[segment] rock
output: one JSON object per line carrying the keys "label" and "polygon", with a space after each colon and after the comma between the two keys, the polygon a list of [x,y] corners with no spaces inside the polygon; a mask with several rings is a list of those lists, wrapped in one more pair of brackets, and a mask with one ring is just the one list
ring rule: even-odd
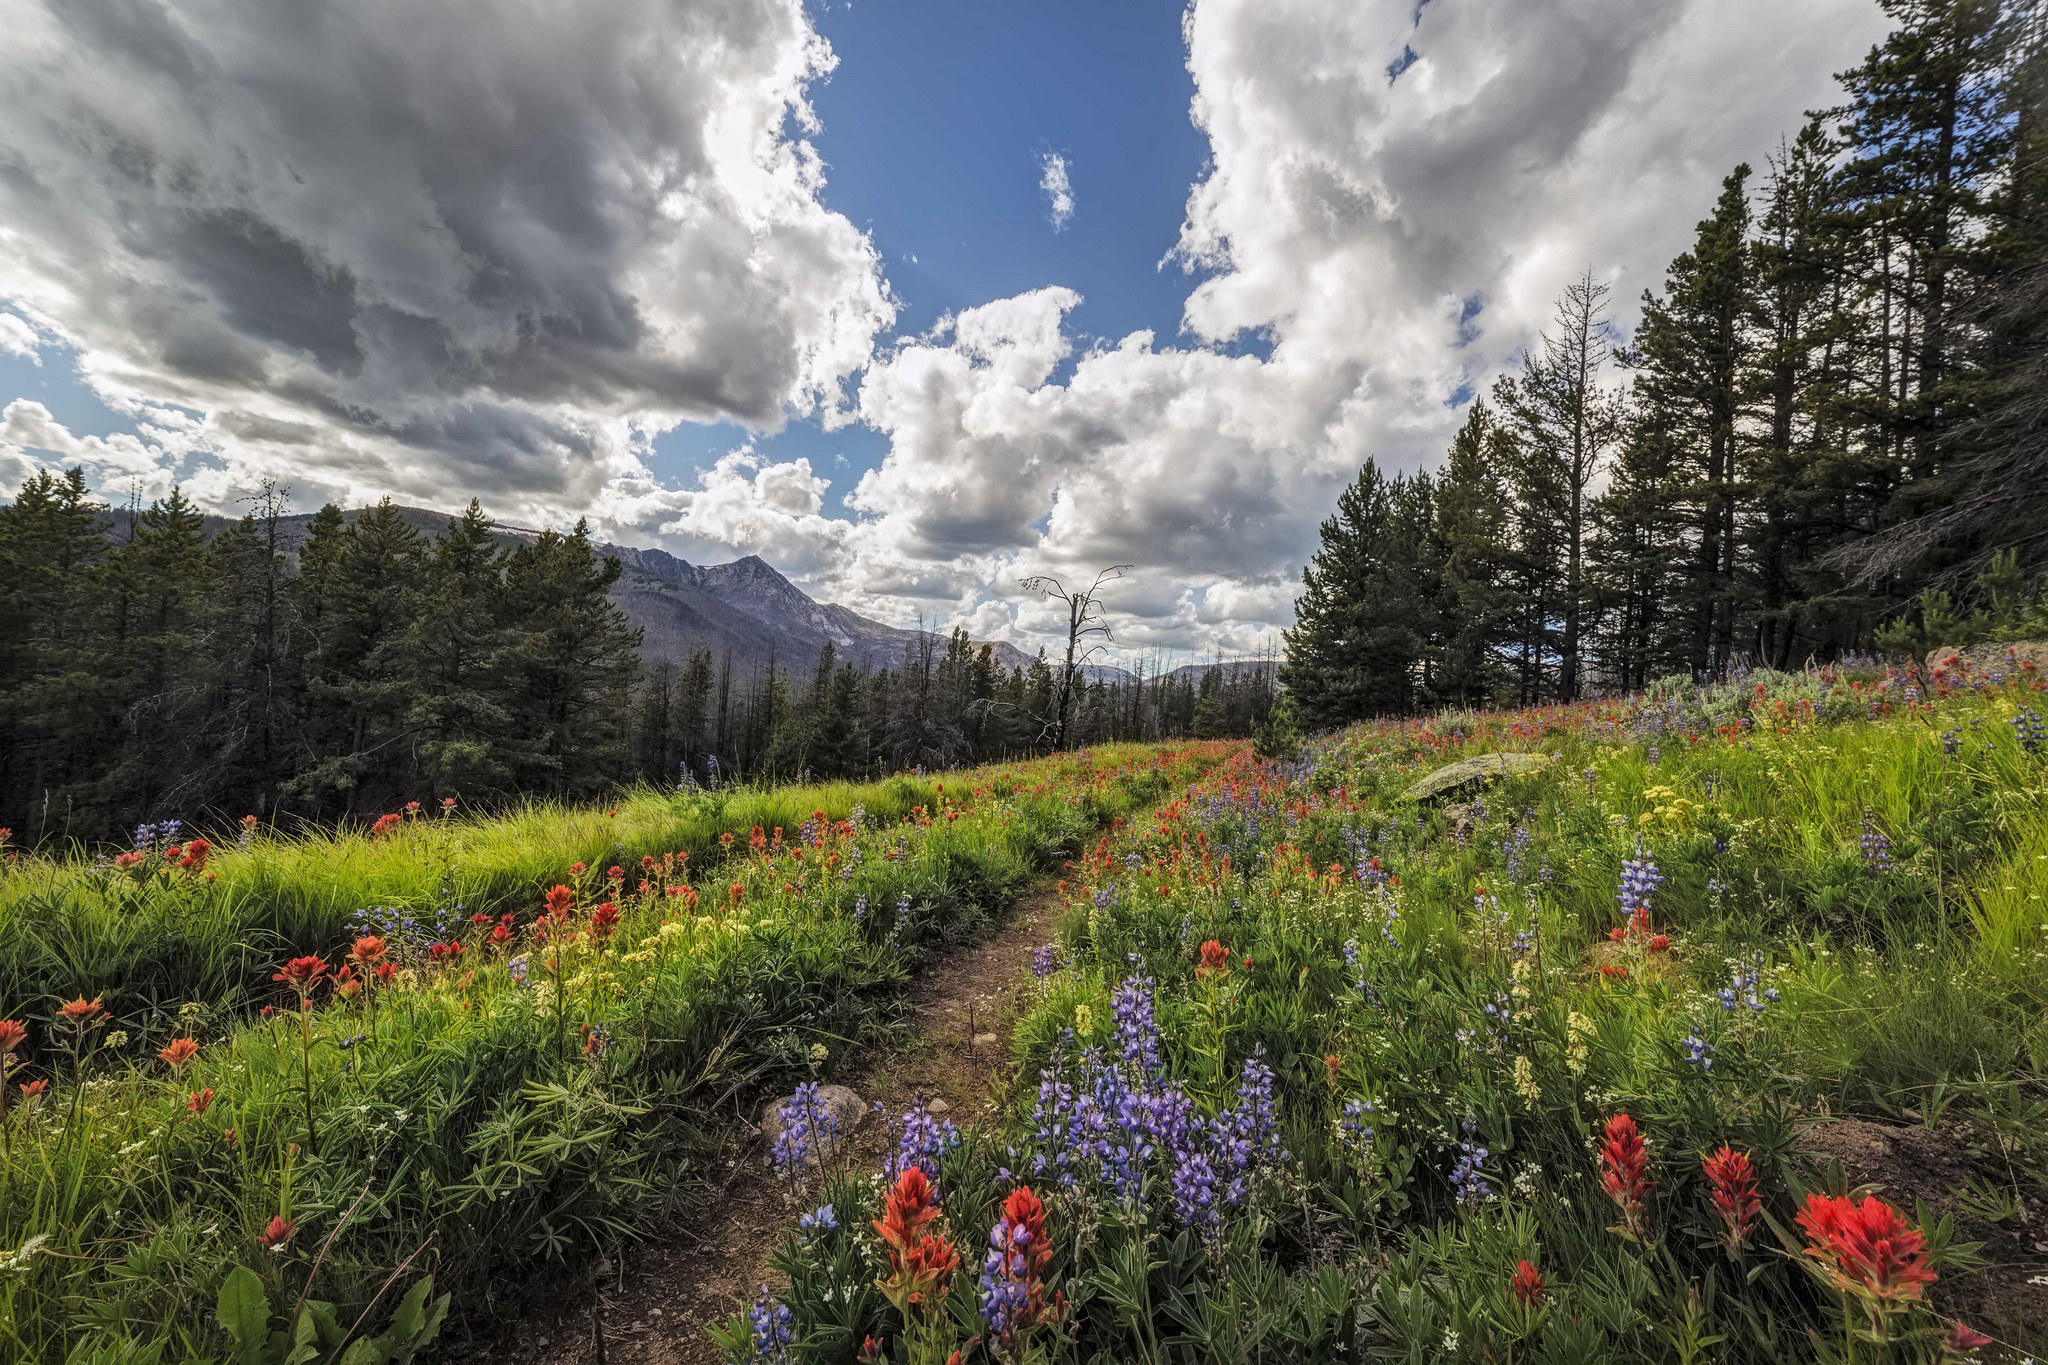
{"label": "rock", "polygon": [[1538,770],[1553,762],[1557,756],[1541,753],[1506,752],[1474,756],[1459,760],[1438,769],[1414,784],[1403,795],[1404,800],[1425,801],[1449,794],[1479,787],[1498,777],[1511,776]]}
{"label": "rock", "polygon": [[2018,674],[2048,677],[2048,641],[2021,641],[2017,642],[1983,643],[1963,648],[1947,647],[1931,650],[1924,659],[1927,669],[1947,677],[1978,678],[2008,677]]}
{"label": "rock", "polygon": [[992,1032],[974,1034],[972,1041],[974,1046],[978,1048],[995,1046],[999,1041],[999,1035]]}
{"label": "rock", "polygon": [[952,1111],[952,1105],[942,1098],[934,1098],[925,1107],[925,1113],[934,1116],[942,1116]]}
{"label": "rock", "polygon": [[1470,837],[1476,826],[1477,804],[1469,802],[1449,805],[1444,808],[1447,830],[1453,837],[1462,840]]}
{"label": "rock", "polygon": [[[814,1133],[830,1128],[830,1134],[813,1141],[813,1159],[821,1167],[836,1160],[850,1136],[868,1116],[869,1109],[860,1095],[845,1085],[822,1085],[817,1093],[816,1116],[813,1122]],[[760,1125],[764,1136],[771,1148],[783,1132],[782,1107],[794,1099],[793,1095],[769,1101],[764,1108]]]}

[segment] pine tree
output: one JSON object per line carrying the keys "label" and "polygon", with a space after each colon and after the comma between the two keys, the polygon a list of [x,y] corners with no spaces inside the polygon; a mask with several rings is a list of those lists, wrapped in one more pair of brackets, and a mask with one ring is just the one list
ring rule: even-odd
{"label": "pine tree", "polygon": [[490,520],[473,500],[462,517],[450,519],[445,533],[435,541],[419,585],[413,617],[390,647],[395,672],[408,694],[403,720],[420,775],[434,795],[497,793],[511,789],[515,716],[508,705],[518,668],[516,635],[503,624],[507,613],[498,548]]}
{"label": "pine tree", "polygon": [[[25,806],[63,781],[72,766],[61,749],[64,723],[71,710],[59,679],[74,666],[84,646],[95,566],[108,547],[101,525],[107,509],[91,500],[81,469],[74,468],[61,476],[42,470],[25,480],[13,503],[0,508],[0,581],[8,586],[0,595],[0,698],[9,699],[0,709],[0,802],[17,793]],[[44,833],[39,819],[34,837]]]}
{"label": "pine tree", "polygon": [[1754,310],[1748,235],[1750,216],[1746,190],[1750,169],[1745,163],[1725,178],[1712,216],[1699,224],[1694,246],[1669,264],[1663,297],[1645,292],[1643,324],[1627,359],[1637,371],[1636,401],[1659,411],[1662,427],[1691,468],[1686,500],[1693,512],[1694,565],[1684,590],[1691,628],[1688,664],[1695,677],[1723,676],[1732,660],[1739,603],[1736,578],[1737,514],[1743,491],[1738,482],[1738,419],[1750,348],[1746,322]]}
{"label": "pine tree", "polygon": [[617,558],[597,559],[586,523],[580,520],[567,537],[550,530],[516,546],[503,561],[505,629],[514,664],[505,708],[512,721],[502,749],[513,765],[516,785],[561,795],[586,794],[596,790],[623,759],[627,697],[636,672],[641,630],[631,626],[608,592],[622,571]]}
{"label": "pine tree", "polygon": [[1525,664],[1525,691],[1540,691],[1542,643],[1555,621],[1557,664],[1555,694],[1566,701],[1577,697],[1582,683],[1582,649],[1590,600],[1585,560],[1590,492],[1623,425],[1620,403],[1600,386],[1610,351],[1606,306],[1609,289],[1587,273],[1560,294],[1551,327],[1536,350],[1526,353],[1520,375],[1502,380],[1494,392],[1504,420],[1512,429],[1518,454],[1515,483],[1518,519],[1525,544],[1525,582],[1531,581],[1536,601],[1523,636],[1534,653],[1533,666]]}
{"label": "pine tree", "polygon": [[1512,607],[1508,598],[1506,550],[1510,526],[1507,491],[1502,475],[1502,442],[1490,409],[1483,399],[1473,401],[1436,483],[1435,525],[1439,545],[1443,591],[1440,611],[1444,623],[1437,674],[1437,691],[1447,701],[1476,706],[1485,704],[1505,691],[1505,676],[1497,651],[1512,631]]}
{"label": "pine tree", "polygon": [[326,506],[313,518],[299,552],[300,574],[294,587],[298,613],[310,637],[304,662],[309,759],[285,784],[285,794],[319,814],[352,812],[366,791],[372,799],[401,792],[411,780],[411,754],[404,744],[418,687],[408,670],[421,656],[404,647],[419,603],[428,546],[388,497],[348,521],[338,507]]}
{"label": "pine tree", "polygon": [[1355,482],[1340,495],[1336,513],[1321,525],[1321,547],[1304,572],[1295,626],[1285,633],[1287,655],[1279,676],[1303,722],[1320,728],[1388,712],[1405,712],[1428,697],[1429,645],[1438,627],[1436,609],[1441,590],[1431,543],[1433,488],[1429,480],[1385,479],[1369,459]]}

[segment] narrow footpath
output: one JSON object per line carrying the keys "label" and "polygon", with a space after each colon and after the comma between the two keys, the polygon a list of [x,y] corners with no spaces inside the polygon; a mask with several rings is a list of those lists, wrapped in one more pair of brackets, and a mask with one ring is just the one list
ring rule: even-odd
{"label": "narrow footpath", "polygon": [[[752,1301],[762,1281],[772,1281],[767,1259],[782,1243],[796,1216],[781,1195],[759,1134],[742,1131],[719,1157],[720,1185],[703,1204],[717,1216],[703,1228],[681,1229],[630,1246],[619,1254],[597,1291],[551,1311],[508,1321],[502,1337],[463,1343],[450,1352],[452,1359],[474,1365],[717,1365],[721,1358],[706,1331]],[[933,963],[910,985],[910,1041],[874,1059],[861,1074],[838,1078],[884,1112],[868,1116],[850,1136],[853,1169],[879,1169],[894,1140],[897,1117],[912,1104],[931,1105],[958,1124],[997,1110],[1006,1098],[1012,1028],[1028,995],[1032,951],[1050,940],[1061,902],[1049,878],[1027,888],[990,938]]]}

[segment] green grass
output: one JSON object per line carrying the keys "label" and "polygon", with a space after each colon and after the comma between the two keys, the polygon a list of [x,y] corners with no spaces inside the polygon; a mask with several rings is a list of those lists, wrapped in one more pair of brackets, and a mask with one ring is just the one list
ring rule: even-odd
{"label": "green grass", "polygon": [[[935,1359],[985,1330],[974,1274],[999,1202],[1021,1181],[1046,1199],[1054,1253],[1046,1285],[1069,1305],[1063,1327],[1036,1331],[1030,1357],[1066,1361],[1898,1361],[1939,1358],[1939,1337],[1960,1317],[2025,1353],[2048,1345],[2024,1304],[2039,1255],[1976,1215],[2048,1200],[2048,754],[2027,750],[2010,722],[2040,691],[1974,689],[1908,697],[1903,678],[1804,675],[1641,700],[1368,726],[1316,743],[1298,765],[1231,764],[1073,872],[1058,936],[1068,964],[1044,982],[1016,1037],[1020,1106],[938,1157],[943,1230],[969,1261],[935,1311],[905,1318],[873,1286],[891,1267],[868,1226],[881,1196],[875,1178],[837,1186],[839,1232],[791,1239],[780,1256],[800,1361],[846,1361],[871,1334],[897,1359]],[[1793,1217],[1809,1192],[1871,1175],[1924,1239],[1936,1287],[1873,1318],[1814,1276]],[[1502,749],[1544,750],[1558,762],[1485,791],[1462,839],[1448,813],[1402,800],[1413,780],[1453,757]],[[1600,1185],[1594,1135],[1625,1111],[1646,1136],[1654,1185],[1636,1241]],[[1826,1137],[1843,1117],[1879,1124],[1959,1163],[1961,1180],[1930,1165],[1836,1171]],[[1699,1160],[1724,1143],[1755,1159],[1765,1214],[1731,1256]],[[1625,936],[1617,883],[1628,860],[1657,868],[1649,931]],[[1133,1064],[1141,1000],[1156,1014],[1157,1072]],[[1120,1187],[1108,1151],[1143,1142],[1142,1188]],[[1998,1266],[1979,1272],[1952,1219],[2000,1242]],[[1545,1277],[1543,1300],[1524,1305],[1509,1284],[1524,1258]],[[1214,1224],[1181,1196],[1216,1172]],[[1274,1127],[1260,1119],[1258,1066],[1270,1068]],[[1059,1098],[1062,1083],[1102,1098],[1094,1113]],[[1047,1126],[1046,1104],[1102,1143]],[[1221,972],[1199,970],[1206,940],[1224,944]],[[1221,1132],[1253,1135],[1243,1165]]]}
{"label": "green grass", "polygon": [[636,865],[642,856],[685,852],[699,870],[722,858],[721,836],[781,827],[791,838],[815,810],[837,819],[861,807],[874,822],[893,823],[947,794],[958,803],[976,788],[999,800],[1013,779],[994,768],[983,773],[690,793],[636,790],[605,809],[541,803],[491,817],[413,818],[382,838],[361,830],[336,836],[256,833],[244,842],[225,836],[206,866],[211,879],[165,872],[140,880],[115,870],[105,856],[23,857],[0,875],[0,1014],[46,1014],[64,999],[104,996],[108,1007],[128,1019],[198,1000],[233,1010],[270,995],[269,977],[278,959],[299,953],[332,951],[353,936],[352,917],[365,909],[426,919],[461,909],[495,915],[530,904],[540,886],[574,863]]}
{"label": "green grass", "polygon": [[[324,988],[304,1015],[289,1006],[248,1022],[232,989],[78,1027],[35,1014],[7,1120],[0,1189],[0,1354],[27,1360],[183,1360],[222,1348],[209,1306],[234,1265],[255,1268],[275,1304],[304,1293],[318,1252],[317,1297],[337,1304],[346,1323],[399,1271],[432,1273],[461,1309],[551,1268],[579,1271],[655,1213],[688,1209],[710,1143],[765,1093],[830,1069],[888,1031],[909,969],[949,942],[974,934],[1033,876],[1223,757],[1228,745],[1170,749],[1118,748],[951,776],[934,782],[741,794],[718,804],[642,796],[607,815],[571,812],[555,830],[542,813],[414,831],[394,842],[304,840],[222,855],[213,887],[276,888],[319,910],[332,947],[351,901],[371,886],[428,894],[447,866],[488,867],[517,932],[504,947],[490,942],[491,923],[463,927],[460,957],[435,957],[423,938],[390,937],[393,978],[345,999]],[[633,850],[735,830],[734,847],[694,878],[653,873],[641,892]],[[545,938],[535,931],[540,891],[559,880],[576,885],[576,909]],[[867,818],[805,845],[794,837],[805,816],[834,802]],[[201,1052],[175,1074],[152,1055],[175,1034],[196,1038]],[[263,1252],[254,1239],[274,1215],[297,1225],[282,1252]],[[8,874],[73,887],[96,875],[73,866]],[[781,846],[746,848],[754,823],[785,829]],[[347,891],[300,887],[284,871],[311,882],[333,873]],[[615,929],[595,930],[607,901],[624,911]],[[29,1080],[52,1082],[31,1106],[17,1088]],[[620,885],[604,878],[612,857],[635,872]]]}

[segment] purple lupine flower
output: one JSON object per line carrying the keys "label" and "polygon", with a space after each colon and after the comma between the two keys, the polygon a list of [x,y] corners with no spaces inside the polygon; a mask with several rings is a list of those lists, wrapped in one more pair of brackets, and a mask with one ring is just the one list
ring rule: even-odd
{"label": "purple lupine flower", "polygon": [[1250,1177],[1261,1167],[1283,1165],[1290,1159],[1280,1140],[1280,1130],[1275,1108],[1275,1075],[1264,1062],[1262,1049],[1243,1063],[1233,1103],[1215,1122],[1216,1149],[1220,1158],[1220,1174],[1226,1182],[1226,1204],[1235,1208],[1247,1198]]}
{"label": "purple lupine flower", "polygon": [[1624,915],[1647,909],[1651,897],[1664,878],[1651,859],[1643,858],[1623,861],[1618,897]]}
{"label": "purple lupine flower", "polygon": [[1474,1140],[1474,1124],[1470,1118],[1461,1122],[1460,1155],[1449,1175],[1449,1179],[1461,1203],[1474,1204],[1487,1202],[1493,1198],[1494,1190],[1484,1167],[1491,1154],[1489,1149]]}
{"label": "purple lupine flower", "polygon": [[1057,944],[1046,944],[1034,950],[1032,957],[1032,970],[1034,977],[1041,979],[1054,975],[1061,965],[1061,955]]}
{"label": "purple lupine flower", "polygon": [[1198,1150],[1187,1152],[1171,1169],[1171,1192],[1175,1214],[1182,1226],[1208,1232],[1218,1227],[1219,1216],[1216,1206],[1216,1175],[1207,1155]]}
{"label": "purple lupine flower", "polygon": [[820,1084],[813,1081],[800,1084],[791,1097],[783,1102],[777,1112],[782,1127],[771,1148],[771,1155],[780,1174],[791,1181],[801,1178],[808,1162],[823,1159],[823,1150],[838,1131],[838,1119],[819,1098]]}
{"label": "purple lupine flower", "polygon": [[1863,859],[1869,869],[1876,872],[1892,871],[1894,865],[1891,854],[1891,841],[1878,826],[1872,813],[1866,808],[1863,816],[1862,831],[1859,840]]}
{"label": "purple lupine flower", "polygon": [[886,1164],[886,1174],[892,1181],[911,1166],[917,1166],[935,1186],[938,1179],[940,1157],[961,1143],[961,1133],[952,1121],[935,1117],[920,1107],[912,1106],[904,1111],[901,1118],[902,1129],[897,1146]]}
{"label": "purple lupine flower", "polygon": [[798,1221],[798,1230],[806,1234],[821,1234],[837,1230],[839,1226],[834,1205],[826,1203],[801,1216]]}
{"label": "purple lupine flower", "polygon": [[[759,1296],[748,1312],[754,1351],[752,1361],[759,1365],[787,1365],[789,1344],[792,1338],[792,1313],[788,1306],[775,1301],[765,1283],[760,1286]],[[727,1365],[742,1365],[739,1361]]]}
{"label": "purple lupine flower", "polygon": [[1031,1281],[1029,1258],[1032,1234],[1028,1225],[1011,1218],[1007,1210],[992,1227],[980,1282],[982,1316],[988,1322],[990,1342],[1004,1342],[1019,1313],[1029,1308]]}
{"label": "purple lupine flower", "polygon": [[1156,1079],[1160,1069],[1159,1036],[1154,1013],[1153,984],[1150,978],[1141,974],[1134,974],[1125,980],[1113,996],[1116,1030],[1123,1060],[1138,1071],[1148,1082]]}

